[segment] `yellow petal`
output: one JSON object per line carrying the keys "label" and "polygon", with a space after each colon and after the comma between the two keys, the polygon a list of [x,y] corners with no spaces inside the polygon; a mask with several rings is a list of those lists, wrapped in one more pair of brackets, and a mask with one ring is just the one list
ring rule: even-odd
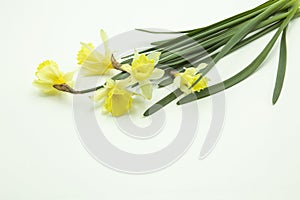
{"label": "yellow petal", "polygon": [[34,80],[33,83],[33,85],[43,90],[50,90],[48,89],[52,87],[52,83],[48,83],[44,81],[38,80]]}
{"label": "yellow petal", "polygon": [[96,50],[91,53],[91,54],[85,61],[81,67],[88,71],[87,72],[86,75],[102,75],[106,73],[109,69],[113,68],[111,63],[111,59],[110,56],[107,55],[105,56],[100,53]]}
{"label": "yellow petal", "polygon": [[126,78],[121,80],[117,80],[116,83],[117,86],[120,87],[124,88],[130,86],[128,85],[132,85],[138,82],[135,80],[134,79],[132,76],[130,76]]}
{"label": "yellow petal", "polygon": [[154,80],[162,78],[164,75],[165,71],[161,69],[155,68],[149,78],[150,80]]}
{"label": "yellow petal", "polygon": [[181,76],[179,75],[180,76],[175,76],[174,80],[173,81],[174,86],[178,88],[180,88],[181,84]]}
{"label": "yellow petal", "polygon": [[155,66],[158,62],[161,54],[160,52],[153,52],[147,55],[147,57],[148,59],[153,60],[154,60],[154,64]]}
{"label": "yellow petal", "polygon": [[45,67],[48,66],[52,66],[57,69],[58,69],[58,66],[56,62],[51,60],[47,60],[39,64],[39,67],[38,65],[37,70],[41,70]]}
{"label": "yellow petal", "polygon": [[192,76],[196,74],[198,70],[196,68],[192,67],[185,69],[184,73],[182,73],[183,77],[184,75],[188,75]]}
{"label": "yellow petal", "polygon": [[34,82],[33,80],[33,85],[38,88],[40,89],[40,91],[44,93],[49,95],[52,94],[56,94],[60,93],[59,91],[54,88],[53,89],[53,84],[49,83],[39,80],[35,80]]}
{"label": "yellow petal", "polygon": [[131,65],[127,64],[123,64],[121,67],[121,69],[122,69],[130,74],[132,73],[132,69]]}
{"label": "yellow petal", "polygon": [[74,72],[69,72],[64,75],[64,80],[67,82],[69,82],[73,80],[73,78]]}
{"label": "yellow petal", "polygon": [[140,86],[142,93],[146,99],[147,98],[148,100],[152,99],[152,93],[153,87],[151,82],[149,81],[147,82],[143,82],[145,83],[140,84]]}
{"label": "yellow petal", "polygon": [[139,58],[140,54],[139,55],[138,51],[135,50],[134,53],[134,57],[132,62],[133,62]]}
{"label": "yellow petal", "polygon": [[102,88],[96,91],[94,96],[91,98],[96,102],[97,102],[104,98],[107,94],[107,92],[108,92],[106,88]]}
{"label": "yellow petal", "polygon": [[81,43],[81,48],[78,52],[77,57],[77,61],[79,65],[83,64],[84,62],[89,56],[93,51],[94,49],[94,47],[92,43]]}
{"label": "yellow petal", "polygon": [[103,42],[109,41],[108,40],[108,39],[107,35],[103,29],[100,30],[100,35]]}
{"label": "yellow petal", "polygon": [[105,55],[110,57],[111,55],[111,53],[108,47],[108,37],[104,30],[102,28],[100,31],[100,36],[103,42],[103,43],[105,50]]}

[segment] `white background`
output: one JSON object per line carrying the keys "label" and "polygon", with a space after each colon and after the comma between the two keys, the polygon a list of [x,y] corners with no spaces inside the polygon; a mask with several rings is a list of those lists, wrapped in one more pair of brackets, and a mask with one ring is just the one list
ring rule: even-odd
{"label": "white background", "polygon": [[[272,107],[271,101],[278,59],[278,44],[260,71],[244,82],[226,92],[226,118],[221,139],[216,148],[209,157],[201,161],[197,159],[205,136],[205,130],[208,126],[210,113],[209,100],[205,100],[200,103],[204,118],[203,128],[190,149],[183,158],[167,169],[153,174],[141,175],[129,175],[116,172],[103,166],[91,157],[81,144],[76,132],[72,114],[72,96],[46,98],[39,95],[38,91],[31,85],[37,65],[45,59],[55,59],[64,70],[72,70],[76,68],[76,55],[80,41],[99,43],[99,31],[102,27],[111,36],[136,28],[154,27],[175,30],[188,29],[203,26],[253,7],[263,2],[262,0],[244,1],[225,0],[216,2],[199,0],[171,1],[152,0],[147,2],[130,0],[124,1],[103,1],[87,0],[83,1],[59,0],[44,1],[40,0],[17,1],[13,0],[8,1],[0,0],[1,45],[0,52],[1,57],[0,152],[0,199],[12,200],[17,199],[81,200],[86,199],[141,199],[145,200],[178,199],[234,200],[239,199],[249,200],[258,199],[266,200],[299,199],[300,174],[299,170],[300,166],[299,101],[299,39],[300,25],[299,20],[293,22],[288,32],[288,66],[286,79],[282,94],[277,105]],[[263,47],[270,35],[233,54],[218,64],[221,74],[232,74],[248,64]],[[126,148],[126,143],[122,143],[122,148]]]}

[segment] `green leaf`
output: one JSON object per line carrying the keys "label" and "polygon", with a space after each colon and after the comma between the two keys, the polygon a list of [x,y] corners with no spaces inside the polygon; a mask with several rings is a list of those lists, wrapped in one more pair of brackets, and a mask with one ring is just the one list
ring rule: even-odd
{"label": "green leaf", "polygon": [[287,27],[286,27],[283,32],[281,40],[280,51],[280,55],[278,67],[277,76],[274,90],[273,95],[272,102],[274,106],[278,100],[279,97],[282,90],[286,70],[287,58],[287,50],[286,37],[286,33]]}
{"label": "green leaf", "polygon": [[164,98],[157,102],[144,112],[143,116],[148,116],[156,112],[174,100],[182,94],[181,90],[179,89],[177,89],[175,90]]}
{"label": "green leaf", "polygon": [[135,30],[148,33],[157,34],[179,34],[182,32],[172,31],[154,31],[146,29],[136,28],[135,29]]}
{"label": "green leaf", "polygon": [[173,83],[173,79],[170,77],[167,78],[158,83],[158,87],[160,88],[165,87]]}
{"label": "green leaf", "polygon": [[[263,50],[257,57],[253,62],[240,72],[228,79],[223,82],[214,85],[209,87],[198,93],[195,93],[191,95],[188,95],[184,97],[177,102],[178,105],[180,105],[191,102],[197,99],[201,99],[219,92],[231,87],[235,85],[244,80],[254,73],[260,66],[266,58],[272,49],[278,38],[283,31],[287,26],[290,21],[295,15],[299,7],[295,5],[293,9],[289,11],[289,15],[287,17],[281,24],[281,25],[275,34]],[[195,97],[196,94],[196,99]]]}

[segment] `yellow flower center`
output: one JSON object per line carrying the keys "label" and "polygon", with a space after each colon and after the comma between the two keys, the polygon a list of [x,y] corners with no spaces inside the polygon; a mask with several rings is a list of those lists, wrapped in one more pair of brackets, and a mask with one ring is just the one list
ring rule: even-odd
{"label": "yellow flower center", "polygon": [[138,58],[133,61],[132,66],[132,74],[136,80],[141,81],[148,79],[152,73],[154,69],[155,61],[152,59],[147,58],[147,56],[143,54],[138,57]]}
{"label": "yellow flower center", "polygon": [[[197,70],[196,68],[187,68],[184,73],[181,73],[176,76],[180,75],[181,77],[181,85],[185,85],[188,88],[190,88],[198,79],[201,75],[202,74],[196,74]],[[202,78],[196,85],[191,88],[192,92],[201,92],[199,91],[207,87],[208,79],[206,77],[202,77]]]}
{"label": "yellow flower center", "polygon": [[132,106],[132,94],[129,92],[115,85],[113,86],[112,87],[111,82],[108,86],[108,91],[109,89],[107,96],[105,100],[104,106],[107,111],[112,113],[113,116],[120,116],[128,112],[128,111]]}

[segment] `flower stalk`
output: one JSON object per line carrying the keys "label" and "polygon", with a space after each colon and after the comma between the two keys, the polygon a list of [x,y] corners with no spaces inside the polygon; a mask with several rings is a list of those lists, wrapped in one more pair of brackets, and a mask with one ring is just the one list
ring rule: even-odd
{"label": "flower stalk", "polygon": [[84,90],[76,90],[67,84],[65,83],[61,84],[54,84],[53,87],[54,88],[59,91],[68,93],[73,94],[82,94],[94,92],[104,87],[102,86],[104,85],[99,86]]}

